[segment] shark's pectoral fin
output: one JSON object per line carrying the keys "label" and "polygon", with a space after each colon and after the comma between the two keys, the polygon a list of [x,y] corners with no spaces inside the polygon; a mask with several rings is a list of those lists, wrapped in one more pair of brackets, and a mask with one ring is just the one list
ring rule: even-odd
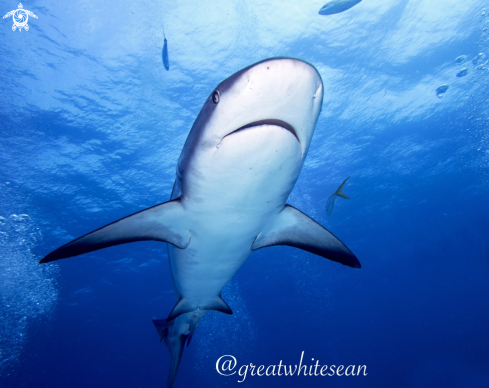
{"label": "shark's pectoral fin", "polygon": [[186,248],[190,241],[190,233],[184,226],[182,221],[185,217],[185,212],[178,199],[146,209],[121,219],[74,240],[53,251],[43,258],[39,263],[45,263],[86,253],[111,246],[133,242],[151,240],[169,243],[181,249]]}
{"label": "shark's pectoral fin", "polygon": [[295,247],[354,268],[361,268],[361,264],[353,253],[337,238],[330,232],[315,221],[300,211],[287,204],[274,220],[272,220],[267,229],[258,235],[252,245],[251,250],[255,250],[270,246],[285,245]]}

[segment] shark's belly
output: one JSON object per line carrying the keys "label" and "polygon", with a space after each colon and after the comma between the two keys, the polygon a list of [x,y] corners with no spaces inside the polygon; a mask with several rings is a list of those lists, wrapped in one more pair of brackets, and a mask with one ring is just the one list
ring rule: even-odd
{"label": "shark's belly", "polygon": [[169,248],[174,282],[178,294],[188,299],[203,301],[218,295],[249,255],[253,241],[271,218],[282,210],[300,172],[303,160],[301,146],[292,133],[278,126],[265,125],[243,130],[227,136],[213,147],[204,148],[193,154],[194,160],[187,164],[189,169],[182,174],[182,203],[191,220],[189,224],[191,240],[187,249]]}

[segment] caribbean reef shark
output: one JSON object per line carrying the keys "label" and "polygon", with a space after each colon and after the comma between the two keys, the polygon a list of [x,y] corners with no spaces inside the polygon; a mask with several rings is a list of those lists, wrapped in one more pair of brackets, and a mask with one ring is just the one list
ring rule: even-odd
{"label": "caribbean reef shark", "polygon": [[48,254],[39,263],[45,263],[82,254],[111,246],[138,241],[153,240],[167,243],[176,304],[167,319],[153,320],[156,329],[170,351],[171,359],[168,387],[173,387],[185,343],[189,344],[195,328],[210,309],[232,315],[231,309],[221,297],[221,291],[253,251],[270,246],[285,245],[298,248],[354,268],[361,268],[358,259],[338,238],[302,212],[286,203],[301,171],[322,106],[323,94],[323,83],[318,71],[311,65],[301,60],[289,58],[271,58],[242,69],[219,84],[206,100],[189,133],[178,162],[175,181],[170,201],[152,207],[121,219],[72,241]]}

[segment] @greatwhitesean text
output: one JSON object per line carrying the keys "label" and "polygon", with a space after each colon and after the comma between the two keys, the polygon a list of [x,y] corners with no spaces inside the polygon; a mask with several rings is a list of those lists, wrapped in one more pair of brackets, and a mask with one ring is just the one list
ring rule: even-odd
{"label": "@greatwhitesean text", "polygon": [[216,369],[218,373],[224,376],[232,376],[237,374],[239,377],[237,381],[240,383],[244,382],[247,376],[330,376],[367,376],[367,365],[329,365],[320,365],[319,360],[311,359],[311,364],[304,363],[304,350],[301,354],[299,365],[283,365],[281,359],[278,364],[265,366],[265,365],[244,364],[238,367],[237,359],[231,355],[224,355],[219,358],[216,363]]}

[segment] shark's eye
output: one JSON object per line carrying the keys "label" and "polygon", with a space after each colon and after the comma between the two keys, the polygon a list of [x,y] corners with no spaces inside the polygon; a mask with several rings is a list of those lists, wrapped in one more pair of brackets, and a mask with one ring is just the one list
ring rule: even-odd
{"label": "shark's eye", "polygon": [[215,90],[212,95],[212,101],[216,104],[218,104],[220,100],[220,94],[218,90]]}

